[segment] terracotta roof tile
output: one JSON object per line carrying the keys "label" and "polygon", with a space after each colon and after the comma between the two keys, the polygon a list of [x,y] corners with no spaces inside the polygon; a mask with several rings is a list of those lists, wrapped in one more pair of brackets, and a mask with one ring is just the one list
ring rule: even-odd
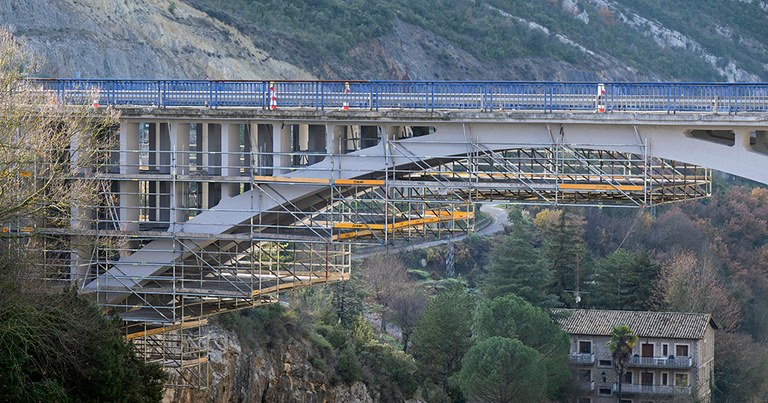
{"label": "terracotta roof tile", "polygon": [[691,339],[702,339],[710,323],[716,330],[716,325],[709,314],[691,313],[656,312],[633,311],[597,310],[567,309],[556,309],[557,320],[565,332],[572,334],[597,335],[609,335],[614,326],[627,325],[640,337]]}

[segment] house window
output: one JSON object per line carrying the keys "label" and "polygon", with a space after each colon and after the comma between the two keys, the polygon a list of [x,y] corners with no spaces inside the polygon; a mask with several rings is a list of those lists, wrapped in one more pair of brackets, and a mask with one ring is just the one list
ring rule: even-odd
{"label": "house window", "polygon": [[592,402],[591,398],[579,398],[578,402],[581,403],[592,403]]}
{"label": "house window", "polygon": [[675,386],[678,387],[685,387],[689,386],[689,374],[687,373],[675,373]]}
{"label": "house window", "polygon": [[591,370],[587,369],[585,370],[581,370],[580,373],[580,380],[583,382],[590,382],[592,381]]}
{"label": "house window", "polygon": [[590,341],[579,341],[579,347],[578,352],[582,354],[591,354],[592,352],[592,342]]}
{"label": "house window", "polygon": [[631,370],[624,373],[624,383],[627,384],[632,384],[633,375]]}
{"label": "house window", "polygon": [[675,345],[675,354],[676,358],[688,357],[689,355],[689,346],[685,344],[679,344]]}
{"label": "house window", "polygon": [[621,403],[632,403],[632,400],[628,399],[623,399],[622,398]]}
{"label": "house window", "polygon": [[668,357],[669,355],[669,345],[667,344],[662,344],[661,348],[662,350],[662,354],[660,354],[664,357]]}
{"label": "house window", "polygon": [[598,390],[598,394],[604,396],[611,396],[612,392],[610,388],[599,388]]}
{"label": "house window", "polygon": [[611,367],[612,365],[611,360],[599,360],[598,365],[601,367]]}
{"label": "house window", "polygon": [[669,384],[669,374],[665,372],[662,372],[661,375],[661,385],[664,386],[668,386]]}

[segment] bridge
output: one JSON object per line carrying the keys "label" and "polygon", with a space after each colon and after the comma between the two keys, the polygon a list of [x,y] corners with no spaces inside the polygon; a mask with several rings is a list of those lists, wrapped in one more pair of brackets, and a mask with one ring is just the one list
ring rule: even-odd
{"label": "bridge", "polygon": [[[107,158],[92,169],[101,184],[99,203],[74,209],[69,228],[39,229],[57,236],[59,244],[46,246],[49,270],[95,298],[106,309],[116,310],[126,324],[126,335],[146,358],[178,369],[189,384],[205,382],[206,318],[216,313],[275,302],[280,291],[349,279],[352,253],[358,245],[389,245],[447,237],[473,230],[476,204],[488,202],[590,206],[645,207],[706,197],[711,194],[711,168],[768,184],[768,84],[468,82],[330,81],[35,80],[41,101],[120,109],[120,125],[108,134]],[[73,240],[84,237],[99,240],[86,246]],[[20,231],[8,222],[3,230]]]}

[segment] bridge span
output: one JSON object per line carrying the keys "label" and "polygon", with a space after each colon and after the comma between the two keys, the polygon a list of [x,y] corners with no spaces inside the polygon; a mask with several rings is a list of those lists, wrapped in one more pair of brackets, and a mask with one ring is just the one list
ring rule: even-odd
{"label": "bridge span", "polygon": [[[438,238],[472,230],[476,204],[489,201],[534,204],[644,207],[710,196],[711,168],[768,184],[768,84],[433,82],[310,82],[39,80],[40,96],[49,101],[121,109],[120,125],[110,134],[117,147],[105,151],[110,158],[92,170],[102,182],[101,200],[93,206],[79,206],[70,222],[77,231],[58,228],[49,232],[62,235],[57,254],[48,253],[51,266],[106,308],[116,310],[126,323],[127,335],[148,358],[187,371],[200,369],[205,360],[205,317],[220,312],[274,302],[282,290],[349,279],[353,245],[366,243],[391,244]],[[98,238],[88,249],[73,241],[76,235]],[[186,377],[205,378],[200,372]]]}

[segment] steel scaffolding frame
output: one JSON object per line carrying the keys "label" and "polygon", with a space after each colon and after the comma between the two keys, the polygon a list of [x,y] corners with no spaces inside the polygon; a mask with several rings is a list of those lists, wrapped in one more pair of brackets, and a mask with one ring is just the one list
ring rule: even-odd
{"label": "steel scaffolding frame", "polygon": [[[457,146],[461,153],[446,155],[419,153],[433,144],[434,127],[402,126],[388,132],[374,126],[343,126],[340,130],[295,125],[286,132],[310,145],[295,144],[287,150],[249,140],[263,125],[241,123],[218,131],[223,141],[216,147],[204,139],[214,130],[202,123],[139,123],[134,143],[103,151],[106,158],[87,175],[73,175],[71,180],[95,180],[98,197],[93,205],[75,207],[66,227],[57,216],[57,224],[4,223],[1,230],[41,252],[45,277],[69,282],[91,296],[106,310],[119,314],[125,324],[125,335],[145,360],[160,363],[178,374],[176,386],[206,388],[210,378],[207,367],[207,318],[214,314],[278,302],[280,292],[350,279],[352,250],[357,245],[394,245],[449,237],[473,230],[477,203],[508,202],[524,204],[645,207],[711,195],[711,175],[706,168],[652,158],[646,145],[630,144],[637,152],[604,151],[605,145],[552,143],[548,145],[515,143],[487,144],[467,138],[438,144]],[[199,219],[209,212],[246,214],[224,230],[210,230],[217,223]],[[240,195],[250,198],[245,210],[228,206],[223,200]],[[312,150],[311,135],[321,132],[333,139]],[[364,161],[386,159],[382,169],[370,170]],[[133,268],[157,267],[151,275],[135,276]],[[378,156],[368,150],[385,150]]]}

